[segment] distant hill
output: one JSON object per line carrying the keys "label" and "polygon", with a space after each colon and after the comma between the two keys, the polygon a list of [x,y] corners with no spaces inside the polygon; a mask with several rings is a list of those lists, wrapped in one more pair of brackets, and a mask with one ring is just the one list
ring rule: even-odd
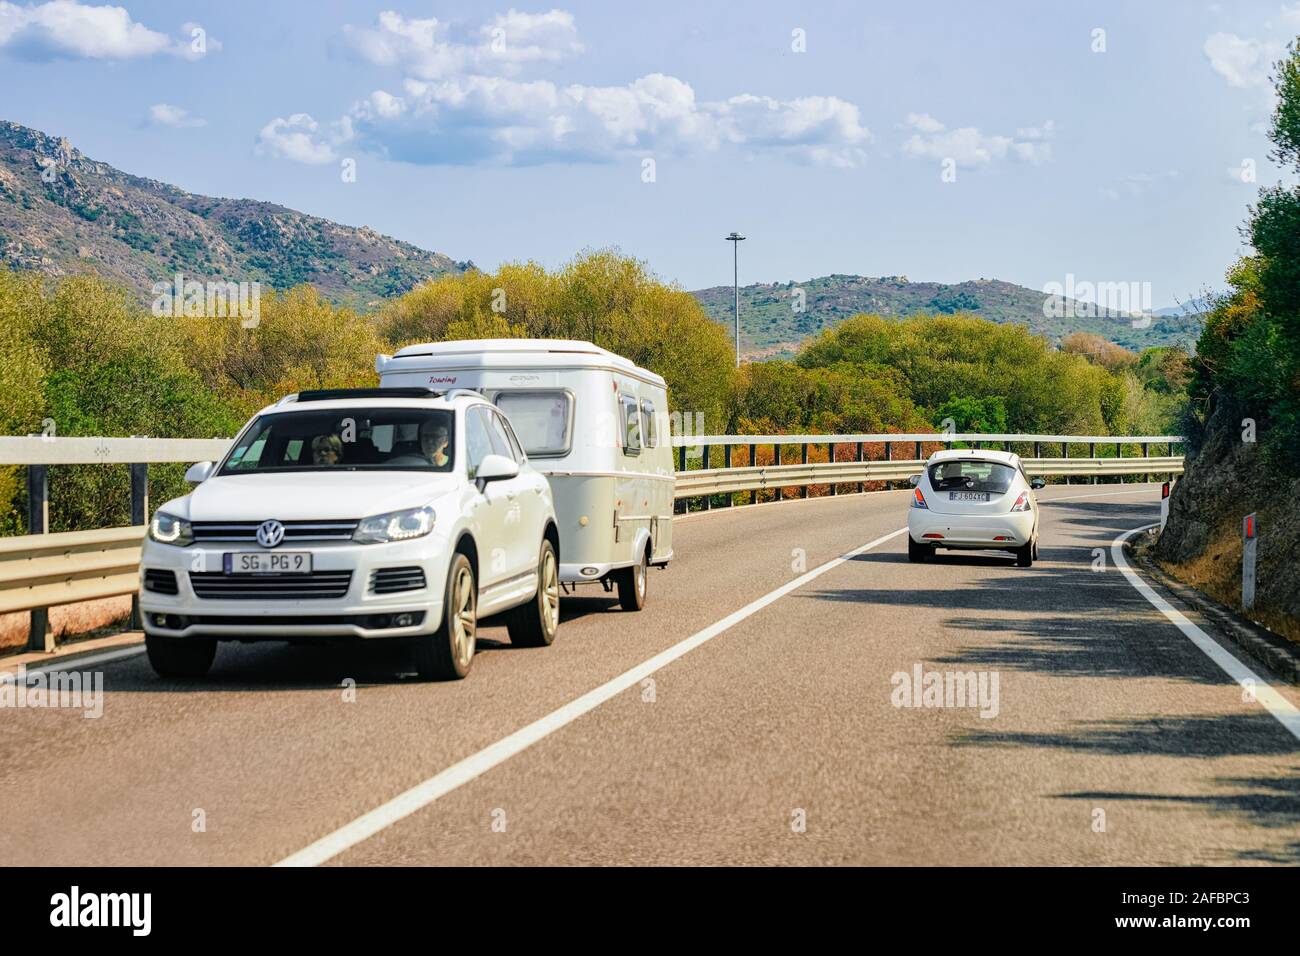
{"label": "distant hill", "polygon": [[[955,284],[909,281],[906,276],[867,277],[852,275],[832,275],[796,283],[760,283],[739,288],[743,353],[754,359],[792,354],[803,340],[859,312],[901,317],[920,313],[933,314],[966,313],[1000,323],[1019,323],[1055,342],[1075,331],[1093,332],[1134,351],[1153,345],[1193,344],[1202,324],[1197,315],[1152,315],[1149,325],[1136,327],[1130,315],[1089,315],[1087,306],[1066,299],[1053,317],[1044,314],[1045,293],[995,279],[970,280]],[[692,292],[712,318],[732,328],[733,293],[731,286],[717,286]],[[794,311],[797,290],[804,291],[803,312]]]}
{"label": "distant hill", "polygon": [[256,281],[278,289],[309,282],[333,301],[361,307],[405,291],[428,277],[473,266],[380,234],[367,227],[347,226],[265,202],[202,196],[160,182],[127,174],[83,155],[66,141],[10,122],[0,121],[0,263],[60,275],[92,271],[139,291],[139,299],[148,301],[154,283],[171,280],[178,270],[198,280]]}

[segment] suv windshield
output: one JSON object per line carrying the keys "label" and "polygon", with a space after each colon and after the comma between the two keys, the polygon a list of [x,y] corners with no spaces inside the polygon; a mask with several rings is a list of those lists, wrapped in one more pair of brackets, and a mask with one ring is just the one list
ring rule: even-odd
{"label": "suv windshield", "polygon": [[323,410],[298,410],[264,414],[256,419],[234,445],[218,473],[224,475],[277,471],[404,470],[451,472],[453,465],[453,412],[416,408],[358,408]]}
{"label": "suv windshield", "polygon": [[961,490],[1002,494],[1008,490],[1017,472],[1013,467],[992,461],[964,459],[939,462],[929,467],[929,479],[931,487],[937,491]]}

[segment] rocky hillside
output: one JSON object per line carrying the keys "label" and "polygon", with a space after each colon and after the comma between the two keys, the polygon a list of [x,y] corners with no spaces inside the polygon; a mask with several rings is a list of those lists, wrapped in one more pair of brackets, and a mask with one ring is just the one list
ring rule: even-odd
{"label": "rocky hillside", "polygon": [[[1155,315],[1148,327],[1134,327],[1131,317],[1123,315],[1075,315],[1073,300],[1066,301],[1062,316],[1044,316],[1045,293],[995,279],[977,279],[954,284],[909,281],[906,276],[868,277],[852,275],[833,275],[795,283],[761,283],[740,288],[743,351],[756,358],[795,351],[802,340],[858,312],[901,317],[920,313],[939,314],[966,312],[994,322],[1022,324],[1054,341],[1079,331],[1096,333],[1133,351],[1151,346],[1177,344],[1191,345],[1199,334],[1200,318],[1194,315]],[[710,316],[729,327],[732,322],[733,292],[730,286],[717,286],[693,292]],[[804,294],[803,312],[794,312],[794,296],[800,288]]]}
{"label": "rocky hillside", "polygon": [[1187,471],[1171,493],[1169,520],[1154,549],[1155,560],[1176,576],[1229,607],[1240,610],[1242,550],[1242,520],[1246,514],[1256,513],[1259,526],[1255,609],[1248,616],[1277,632],[1300,641],[1300,576],[1295,569],[1300,558],[1300,516],[1293,505],[1300,493],[1300,478],[1262,469],[1257,444],[1243,441],[1239,417],[1224,403],[1208,418],[1204,443],[1187,461]]}
{"label": "rocky hillside", "polygon": [[367,227],[346,226],[269,203],[239,199],[222,199],[193,194],[167,184],[134,176],[87,157],[66,141],[13,123],[0,121],[0,263],[60,275],[93,271],[137,290],[145,302],[154,283],[171,280],[178,270],[198,280],[257,281],[278,289],[309,282],[334,301],[359,306],[405,291],[429,276],[467,269],[471,265],[379,234]]}

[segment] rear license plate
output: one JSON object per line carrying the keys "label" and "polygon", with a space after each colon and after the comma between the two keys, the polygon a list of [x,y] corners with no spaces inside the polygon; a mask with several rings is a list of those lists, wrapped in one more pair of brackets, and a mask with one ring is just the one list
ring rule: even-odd
{"label": "rear license plate", "polygon": [[949,500],[963,502],[988,502],[990,499],[990,493],[986,492],[949,492]]}
{"label": "rear license plate", "polygon": [[223,569],[225,574],[308,574],[312,572],[312,556],[310,552],[236,552],[224,554]]}

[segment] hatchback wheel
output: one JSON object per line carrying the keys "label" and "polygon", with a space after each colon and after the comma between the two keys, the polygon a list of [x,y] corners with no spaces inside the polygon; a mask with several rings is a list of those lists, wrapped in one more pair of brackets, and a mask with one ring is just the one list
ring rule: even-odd
{"label": "hatchback wheel", "polygon": [[911,539],[909,535],[908,542],[908,557],[910,562],[923,562],[928,560],[934,556],[935,552],[935,548],[933,545],[919,544]]}
{"label": "hatchback wheel", "polygon": [[1034,544],[1031,542],[1015,550],[1016,560],[1017,567],[1031,567],[1034,557]]}
{"label": "hatchback wheel", "polygon": [[414,646],[414,662],[418,676],[425,680],[450,680],[461,679],[469,673],[476,647],[477,619],[477,587],[473,569],[467,557],[459,552],[454,555],[448,572],[442,624],[437,631],[418,637]]}

